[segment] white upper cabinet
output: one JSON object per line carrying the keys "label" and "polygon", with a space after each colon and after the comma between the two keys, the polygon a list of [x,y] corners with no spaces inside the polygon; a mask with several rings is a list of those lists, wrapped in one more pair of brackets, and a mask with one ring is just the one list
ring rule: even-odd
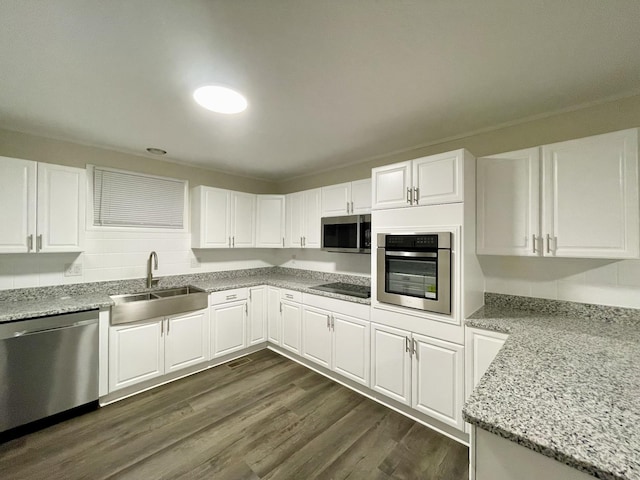
{"label": "white upper cabinet", "polygon": [[321,240],[320,236],[321,228],[320,224],[321,218],[321,189],[318,188],[286,195],[285,204],[286,217],[285,226],[285,247],[310,248],[320,248]]}
{"label": "white upper cabinet", "polygon": [[192,248],[248,248],[255,246],[255,213],[256,195],[204,186],[199,186],[192,189],[191,194],[191,214]]}
{"label": "white upper cabinet", "polygon": [[0,210],[0,220],[3,227],[0,233],[0,253],[41,252],[81,252],[83,247],[85,224],[86,186],[86,173],[83,169],[10,158],[0,157],[0,204],[12,206]]}
{"label": "white upper cabinet", "polygon": [[256,195],[247,193],[237,192],[232,192],[232,248],[249,248],[255,246],[255,227]]}
{"label": "white upper cabinet", "polygon": [[539,247],[534,241],[539,235],[539,205],[540,189],[539,185],[540,155],[540,148],[528,149],[477,159],[477,254],[485,254],[534,256],[539,255]]}
{"label": "white upper cabinet", "polygon": [[372,169],[372,209],[399,208],[411,205],[412,173],[412,162],[408,161]]}
{"label": "white upper cabinet", "polygon": [[362,214],[369,213],[371,209],[371,178],[357,181],[322,187],[322,217],[327,217],[354,214]]}
{"label": "white upper cabinet", "polygon": [[477,253],[482,254],[572,257],[583,258],[638,258],[640,245],[638,193],[638,137],[637,128],[483,158],[478,161],[477,193],[478,201]]}
{"label": "white upper cabinet", "polygon": [[464,178],[466,165],[475,159],[465,149],[425,157],[372,169],[372,209],[400,208],[421,205],[429,205],[462,202],[464,198]]}
{"label": "white upper cabinet", "polygon": [[284,247],[285,230],[285,195],[257,195],[256,245],[255,246],[259,248],[280,248]]}
{"label": "white upper cabinet", "polygon": [[563,257],[637,258],[639,253],[638,158],[638,129],[633,129],[548,145],[542,147],[543,165],[542,183],[543,189],[542,231],[546,254]]}

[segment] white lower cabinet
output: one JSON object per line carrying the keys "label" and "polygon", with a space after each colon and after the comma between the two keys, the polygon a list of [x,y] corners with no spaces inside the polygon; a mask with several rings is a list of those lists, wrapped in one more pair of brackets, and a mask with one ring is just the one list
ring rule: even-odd
{"label": "white lower cabinet", "polygon": [[267,341],[267,286],[249,287],[249,329],[249,337],[248,344],[253,345],[265,342]]}
{"label": "white lower cabinet", "polygon": [[307,358],[331,370],[332,344],[332,328],[331,330],[332,315],[330,312],[305,306],[302,315],[302,355]]}
{"label": "white lower cabinet", "polygon": [[369,385],[370,345],[370,322],[365,320],[344,315],[337,313],[333,313],[333,362],[332,369],[338,373],[352,380],[367,386]]}
{"label": "white lower cabinet", "polygon": [[212,358],[218,357],[241,350],[247,347],[247,324],[248,304],[246,299],[242,299],[222,304],[210,306],[210,343],[212,350]]}
{"label": "white lower cabinet", "polygon": [[509,335],[503,333],[469,327],[465,327],[465,366],[467,374],[466,377],[466,397],[469,396],[499,352]]}
{"label": "white lower cabinet", "polygon": [[267,340],[272,343],[279,345],[281,344],[282,332],[281,312],[280,289],[271,286],[267,286]]}
{"label": "white lower cabinet", "polygon": [[112,326],[109,330],[109,392],[136,384],[207,360],[208,354],[206,341],[207,311],[201,310],[177,316],[156,318],[145,322]]}
{"label": "white lower cabinet", "polygon": [[462,408],[464,397],[464,346],[386,326],[371,324],[372,350],[371,361],[373,389],[434,418],[463,431]]}
{"label": "white lower cabinet", "polygon": [[282,347],[283,347],[297,354],[300,354],[302,318],[302,305],[288,300],[281,300],[282,341]]}

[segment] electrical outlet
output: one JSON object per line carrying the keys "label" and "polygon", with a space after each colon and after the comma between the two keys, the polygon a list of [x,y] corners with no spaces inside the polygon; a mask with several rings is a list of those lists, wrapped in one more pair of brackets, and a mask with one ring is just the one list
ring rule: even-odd
{"label": "electrical outlet", "polygon": [[75,262],[70,264],[65,264],[65,268],[64,275],[65,277],[76,276],[81,276],[82,274],[82,263],[79,263]]}

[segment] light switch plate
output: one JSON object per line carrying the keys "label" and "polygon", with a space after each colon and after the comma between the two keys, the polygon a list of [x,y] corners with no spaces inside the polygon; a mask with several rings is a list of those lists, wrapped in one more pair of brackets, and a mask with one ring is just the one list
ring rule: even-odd
{"label": "light switch plate", "polygon": [[82,263],[75,262],[70,264],[65,264],[65,268],[64,275],[66,277],[77,276],[81,276],[83,271],[83,268]]}

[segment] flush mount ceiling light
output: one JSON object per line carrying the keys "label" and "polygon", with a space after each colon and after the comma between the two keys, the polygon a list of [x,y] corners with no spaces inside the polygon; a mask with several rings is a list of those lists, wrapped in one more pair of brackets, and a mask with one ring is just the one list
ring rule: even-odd
{"label": "flush mount ceiling light", "polygon": [[243,112],[247,107],[247,100],[239,93],[229,88],[218,86],[203,86],[194,91],[193,97],[198,104],[207,109],[215,112],[227,114],[233,114]]}
{"label": "flush mount ceiling light", "polygon": [[146,148],[146,151],[152,154],[157,155],[164,155],[168,152],[162,149],[151,147],[148,148]]}

